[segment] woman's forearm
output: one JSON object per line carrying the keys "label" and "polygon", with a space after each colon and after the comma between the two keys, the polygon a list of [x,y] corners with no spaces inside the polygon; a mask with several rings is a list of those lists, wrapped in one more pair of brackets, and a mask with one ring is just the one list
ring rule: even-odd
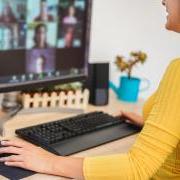
{"label": "woman's forearm", "polygon": [[59,176],[70,177],[70,178],[74,178],[79,180],[80,179],[84,179],[83,174],[83,163],[84,159],[83,158],[79,158],[63,157],[57,157],[55,160],[55,162],[53,168],[52,167],[53,171],[52,174]]}

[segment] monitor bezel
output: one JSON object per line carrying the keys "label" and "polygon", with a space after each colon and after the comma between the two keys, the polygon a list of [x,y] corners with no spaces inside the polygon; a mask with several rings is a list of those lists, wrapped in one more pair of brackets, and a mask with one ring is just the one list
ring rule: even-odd
{"label": "monitor bezel", "polygon": [[64,76],[47,80],[42,80],[30,81],[14,83],[0,84],[0,93],[4,93],[16,91],[23,91],[40,88],[44,87],[43,88],[59,84],[71,83],[72,82],[82,81],[82,82],[86,80],[88,76],[88,63],[89,57],[90,39],[91,22],[92,10],[92,0],[87,0],[87,4],[86,19],[85,42],[85,57],[84,55],[85,61],[85,70],[83,74],[73,75]]}

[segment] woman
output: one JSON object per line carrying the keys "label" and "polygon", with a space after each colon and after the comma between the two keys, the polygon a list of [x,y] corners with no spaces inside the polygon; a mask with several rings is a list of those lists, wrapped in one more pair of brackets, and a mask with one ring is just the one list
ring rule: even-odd
{"label": "woman", "polygon": [[67,27],[66,30],[64,37],[65,45],[66,48],[69,48],[73,46],[74,35],[74,31],[75,31],[73,27]]}
{"label": "woman", "polygon": [[40,4],[40,14],[36,17],[34,21],[37,22],[48,22],[46,21],[50,22],[54,21],[54,20],[53,16],[49,14],[48,9],[48,5],[46,1],[41,1]]}
{"label": "woman", "polygon": [[38,24],[35,29],[34,38],[34,42],[35,44],[33,48],[38,48],[40,49],[45,48],[49,48],[49,44],[47,42],[47,26],[44,24]]}
{"label": "woman", "polygon": [[76,25],[77,24],[77,20],[76,16],[75,18],[76,10],[74,6],[69,6],[68,11],[68,15],[67,16],[63,18],[63,24],[68,25]]}
{"label": "woman", "polygon": [[36,73],[39,74],[43,74],[41,73],[45,72],[46,58],[44,55],[40,55],[36,60]]}
{"label": "woman", "polygon": [[[1,143],[7,147],[0,149],[0,153],[12,153],[17,155],[0,159],[4,163],[9,166],[15,166],[33,170],[38,172],[70,177],[79,179],[96,180],[120,180],[133,179],[137,180],[156,179],[164,180],[171,179],[180,179],[180,99],[180,58],[173,61],[168,68],[158,89],[152,97],[148,101],[145,106],[144,117],[143,117],[146,122],[142,131],[138,137],[135,144],[127,154],[122,154],[110,156],[89,158],[82,158],[60,157],[54,155],[30,144],[23,141],[15,140],[4,142]],[[167,8],[168,16],[167,29],[180,32],[180,0],[164,0],[163,3]],[[130,115],[135,123],[138,119],[138,124],[142,125],[142,118],[136,117]]]}

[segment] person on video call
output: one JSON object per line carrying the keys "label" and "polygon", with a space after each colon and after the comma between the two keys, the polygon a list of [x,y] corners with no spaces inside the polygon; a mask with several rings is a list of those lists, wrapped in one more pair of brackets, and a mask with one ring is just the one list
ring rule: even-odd
{"label": "person on video call", "polygon": [[70,7],[69,5],[68,11],[68,15],[63,18],[63,24],[68,25],[76,25],[77,23],[77,18],[75,17],[76,11],[75,7],[72,5]]}
{"label": "person on video call", "polygon": [[11,7],[9,2],[6,2],[4,5],[1,16],[0,17],[0,22],[7,23],[16,23],[17,21],[16,17],[12,9],[12,7]]}
{"label": "person on video call", "polygon": [[41,74],[45,71],[46,57],[43,55],[39,56],[36,60],[36,72],[34,73]]}
{"label": "person on video call", "polygon": [[34,42],[35,44],[33,48],[37,48],[41,49],[44,48],[48,48],[50,47],[48,43],[47,42],[47,26],[44,24],[38,24],[35,29],[34,36]]}
{"label": "person on video call", "polygon": [[44,0],[42,1],[40,1],[40,13],[34,20],[34,21],[39,22],[40,21],[45,22],[49,21],[48,22],[54,21],[54,20],[53,16],[49,14],[48,9],[48,5],[46,1]]}
{"label": "person on video call", "polygon": [[72,27],[68,27],[67,29],[66,27],[65,36],[64,34],[65,47],[68,48],[72,47],[73,46],[74,34],[74,28]]}
{"label": "person on video call", "polygon": [[[17,154],[8,157],[0,158],[0,162],[5,162],[5,165],[19,167],[35,171],[40,173],[44,173],[68,177],[77,179],[96,180],[172,180],[180,180],[180,57],[178,57],[171,62],[166,71],[157,90],[147,101],[144,106],[143,117],[129,112],[123,112],[121,113],[134,123],[140,126],[144,126],[141,132],[138,136],[135,143],[131,148],[128,153],[97,157],[84,158],[66,157],[58,156],[44,150],[32,144],[22,140],[16,140],[2,141],[1,144],[6,147],[0,148],[0,153],[6,153]],[[180,33],[180,0],[163,0],[163,5],[165,5],[168,13],[166,27],[169,30]]]}

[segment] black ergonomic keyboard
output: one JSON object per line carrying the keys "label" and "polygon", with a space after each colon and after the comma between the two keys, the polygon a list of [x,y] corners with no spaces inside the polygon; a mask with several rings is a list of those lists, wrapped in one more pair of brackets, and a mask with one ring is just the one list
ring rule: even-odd
{"label": "black ergonomic keyboard", "polygon": [[38,125],[16,130],[16,134],[22,138],[47,150],[58,155],[69,155],[75,153],[110,142],[139,132],[140,130],[139,128],[133,125],[126,123],[124,117],[114,117],[105,113],[101,112],[91,112],[93,113],[84,114],[65,119],[43,124]]}

